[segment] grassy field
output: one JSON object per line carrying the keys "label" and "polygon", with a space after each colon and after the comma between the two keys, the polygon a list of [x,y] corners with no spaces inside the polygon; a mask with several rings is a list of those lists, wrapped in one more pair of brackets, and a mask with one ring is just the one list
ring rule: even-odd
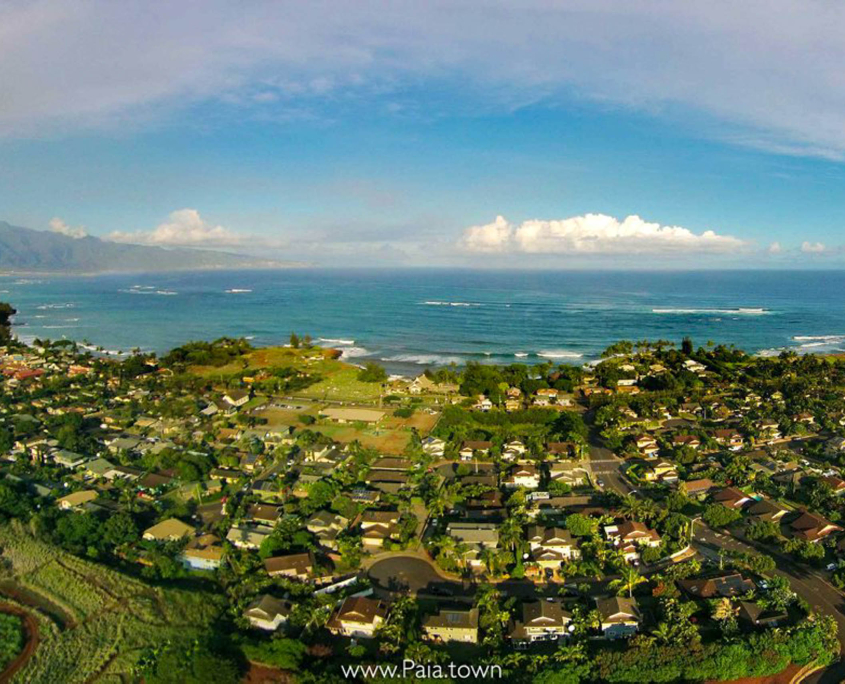
{"label": "grassy field", "polygon": [[40,622],[41,640],[34,654],[13,681],[32,683],[118,682],[136,680],[135,668],[144,649],[203,635],[221,611],[220,603],[213,595],[153,587],[105,567],[76,558],[33,538],[23,526],[11,524],[0,527],[0,547],[4,560],[11,565],[11,581],[4,582],[4,586],[33,610]]}
{"label": "grassy field", "polygon": [[274,368],[296,368],[315,376],[319,376],[322,380],[309,387],[293,392],[293,396],[298,396],[331,401],[349,401],[372,402],[377,401],[380,390],[379,383],[364,383],[357,380],[359,369],[341,361],[331,358],[327,350],[316,348],[308,350],[297,350],[286,347],[268,347],[255,350],[224,366],[219,367],[203,366],[193,366],[191,372],[206,378],[223,381],[232,376],[248,371],[256,371]]}

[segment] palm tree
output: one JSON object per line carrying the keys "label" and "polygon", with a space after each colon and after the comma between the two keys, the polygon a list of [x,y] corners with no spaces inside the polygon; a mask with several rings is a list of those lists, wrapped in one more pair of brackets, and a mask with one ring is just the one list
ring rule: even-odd
{"label": "palm tree", "polygon": [[620,578],[612,581],[609,586],[617,591],[618,595],[627,593],[629,598],[633,598],[633,591],[635,587],[647,581],[646,578],[641,575],[637,569],[629,565],[626,565],[621,568],[620,574]]}

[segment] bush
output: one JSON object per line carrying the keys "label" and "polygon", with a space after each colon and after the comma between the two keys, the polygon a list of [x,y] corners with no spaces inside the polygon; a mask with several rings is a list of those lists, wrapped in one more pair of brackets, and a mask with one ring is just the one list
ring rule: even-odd
{"label": "bush", "polygon": [[403,407],[395,410],[393,413],[394,416],[400,418],[409,418],[415,413],[415,409],[411,407]]}
{"label": "bush", "polygon": [[705,510],[702,517],[709,526],[715,528],[721,528],[726,527],[736,522],[742,517],[740,512],[726,507],[720,504],[710,504]]}
{"label": "bush", "polygon": [[384,368],[377,364],[370,362],[364,368],[360,370],[357,376],[357,379],[362,382],[373,383],[381,383],[386,381],[388,377]]}

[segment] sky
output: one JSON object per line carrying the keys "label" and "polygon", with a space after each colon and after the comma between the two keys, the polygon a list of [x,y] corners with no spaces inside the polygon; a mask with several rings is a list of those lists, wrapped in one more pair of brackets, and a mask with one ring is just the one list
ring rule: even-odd
{"label": "sky", "polygon": [[25,227],[141,244],[202,247],[333,266],[420,266],[585,268],[842,268],[845,256],[845,4],[818,0],[680,3],[669,0],[537,0],[425,2],[219,2],[0,0],[0,219]]}

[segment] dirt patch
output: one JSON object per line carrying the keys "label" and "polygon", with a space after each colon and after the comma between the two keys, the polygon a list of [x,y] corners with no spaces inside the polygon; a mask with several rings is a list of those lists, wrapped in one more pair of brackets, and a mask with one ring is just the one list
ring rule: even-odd
{"label": "dirt patch", "polygon": [[5,684],[11,681],[13,677],[26,663],[33,654],[39,643],[40,639],[37,621],[32,615],[16,606],[9,604],[0,604],[0,612],[15,615],[22,619],[25,641],[24,647],[20,653],[7,667],[0,675],[0,684]]}
{"label": "dirt patch", "polygon": [[286,671],[256,663],[250,662],[249,667],[242,680],[242,684],[292,684],[296,678]]}

